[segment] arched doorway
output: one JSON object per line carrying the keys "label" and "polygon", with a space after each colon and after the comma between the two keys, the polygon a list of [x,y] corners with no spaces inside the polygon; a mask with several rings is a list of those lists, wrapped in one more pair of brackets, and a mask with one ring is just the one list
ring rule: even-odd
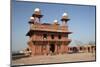
{"label": "arched doorway", "polygon": [[88,47],[88,52],[90,52],[90,47]]}
{"label": "arched doorway", "polygon": [[75,53],[79,52],[78,51],[77,47],[73,47],[73,52]]}
{"label": "arched doorway", "polygon": [[50,50],[53,54],[55,50],[55,45],[54,44],[50,44]]}

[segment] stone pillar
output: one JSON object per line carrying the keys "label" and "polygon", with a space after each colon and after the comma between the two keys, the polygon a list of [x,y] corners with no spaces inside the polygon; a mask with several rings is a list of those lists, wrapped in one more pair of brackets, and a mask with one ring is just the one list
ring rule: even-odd
{"label": "stone pillar", "polygon": [[41,55],[41,46],[39,42],[39,49],[38,47],[39,51],[39,55]]}
{"label": "stone pillar", "polygon": [[35,43],[35,56],[37,53],[37,45]]}
{"label": "stone pillar", "polygon": [[35,55],[38,55],[38,44],[36,42],[35,49]]}
{"label": "stone pillar", "polygon": [[86,48],[86,52],[88,53],[88,47],[84,47]]}
{"label": "stone pillar", "polygon": [[66,43],[65,44],[65,52],[67,53],[69,51],[68,46],[69,42],[68,42]]}
{"label": "stone pillar", "polygon": [[44,52],[44,55],[48,54],[47,53],[47,43],[45,41],[44,46],[44,50],[43,48]]}
{"label": "stone pillar", "polygon": [[65,45],[63,41],[62,46],[62,54],[65,53]]}
{"label": "stone pillar", "polygon": [[47,56],[50,52],[50,46],[48,41],[46,48],[47,46],[46,50],[47,52]]}
{"label": "stone pillar", "polygon": [[53,44],[55,45],[55,54],[57,54],[57,43]]}
{"label": "stone pillar", "polygon": [[64,42],[63,45],[63,53],[65,53],[66,49]]}
{"label": "stone pillar", "polygon": [[32,55],[33,57],[35,53],[34,49],[35,51],[35,43],[34,45],[32,41],[31,41],[29,42],[28,43],[28,44],[30,48],[30,50],[32,51]]}
{"label": "stone pillar", "polygon": [[66,45],[66,53],[68,53],[68,45]]}
{"label": "stone pillar", "polygon": [[60,51],[62,55],[63,53],[63,49],[64,51],[63,46],[63,44],[61,44],[61,48]]}
{"label": "stone pillar", "polygon": [[43,43],[41,46],[41,53],[43,56]]}
{"label": "stone pillar", "polygon": [[37,49],[36,47],[37,52],[36,50],[38,56],[39,51],[38,50],[38,44],[36,45]]}
{"label": "stone pillar", "polygon": [[62,48],[61,47],[62,43],[58,45],[58,50],[59,54],[61,54],[61,50]]}
{"label": "stone pillar", "polygon": [[59,46],[59,54],[63,53],[62,52],[62,42]]}
{"label": "stone pillar", "polygon": [[38,46],[39,54],[40,56],[40,42]]}
{"label": "stone pillar", "polygon": [[40,55],[42,55],[42,50],[41,52],[42,48],[41,50],[42,46],[40,43]]}
{"label": "stone pillar", "polygon": [[42,47],[43,53],[44,56],[46,53],[46,47],[45,49],[46,45],[44,43]]}
{"label": "stone pillar", "polygon": [[33,45],[32,49],[32,53],[34,56],[35,52],[35,45]]}
{"label": "stone pillar", "polygon": [[57,43],[57,54],[59,54],[59,45]]}
{"label": "stone pillar", "polygon": [[63,50],[64,54],[66,51],[66,47],[64,42],[63,44],[64,52]]}
{"label": "stone pillar", "polygon": [[64,53],[67,53],[67,45],[64,44]]}
{"label": "stone pillar", "polygon": [[38,45],[39,46],[37,43],[37,56],[39,53]]}
{"label": "stone pillar", "polygon": [[93,46],[93,54],[95,52],[96,48],[97,47]]}

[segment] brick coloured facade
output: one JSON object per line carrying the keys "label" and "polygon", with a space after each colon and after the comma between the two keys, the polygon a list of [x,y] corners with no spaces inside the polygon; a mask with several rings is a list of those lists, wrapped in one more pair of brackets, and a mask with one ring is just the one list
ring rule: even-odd
{"label": "brick coloured facade", "polygon": [[68,53],[81,53],[79,52],[84,53],[95,53],[96,49],[96,46],[94,45],[84,45],[82,46],[72,46],[68,47]]}
{"label": "brick coloured facade", "polygon": [[33,13],[31,18],[30,19],[29,23],[30,27],[30,29],[26,35],[29,36],[28,45],[29,50],[33,53],[31,53],[32,56],[37,55],[42,55],[57,54],[62,54],[67,53],[68,47],[68,45],[71,41],[72,40],[68,38],[68,35],[72,33],[68,30],[68,26],[67,23],[69,20],[67,13],[64,13],[61,19],[62,24],[60,25],[57,20],[53,20],[55,21],[51,24],[49,23],[43,23],[42,24],[41,19],[43,16],[41,13],[41,10],[38,8],[37,7],[34,11],[34,13]]}

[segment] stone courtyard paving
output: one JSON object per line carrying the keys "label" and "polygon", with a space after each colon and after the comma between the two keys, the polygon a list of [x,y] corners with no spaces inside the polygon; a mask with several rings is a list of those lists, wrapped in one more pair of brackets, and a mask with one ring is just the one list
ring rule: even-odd
{"label": "stone courtyard paving", "polygon": [[41,55],[43,56],[38,56],[23,58],[15,60],[12,60],[12,65],[21,65],[34,64],[40,64],[53,63],[58,63],[67,62],[71,62],[84,61],[95,61],[95,54],[91,53],[75,53],[71,54],[65,54],[61,55],[63,54],[55,55],[51,55],[53,56],[47,55],[49,56],[43,55],[45,56]]}

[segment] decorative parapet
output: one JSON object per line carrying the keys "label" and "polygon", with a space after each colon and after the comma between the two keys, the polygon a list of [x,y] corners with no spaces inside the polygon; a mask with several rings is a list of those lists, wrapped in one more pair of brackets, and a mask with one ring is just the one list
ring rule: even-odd
{"label": "decorative parapet", "polygon": [[57,24],[46,25],[38,24],[32,24],[30,30],[38,30],[49,31],[62,32],[68,32],[68,26],[61,26]]}

